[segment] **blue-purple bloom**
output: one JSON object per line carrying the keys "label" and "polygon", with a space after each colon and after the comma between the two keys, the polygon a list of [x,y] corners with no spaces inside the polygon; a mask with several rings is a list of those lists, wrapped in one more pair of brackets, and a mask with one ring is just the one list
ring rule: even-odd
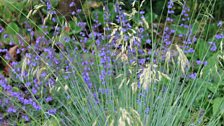
{"label": "blue-purple bloom", "polygon": [[69,5],[69,7],[71,7],[75,6],[75,2],[73,0]]}
{"label": "blue-purple bloom", "polygon": [[149,39],[147,39],[146,42],[147,44],[151,44],[151,40]]}
{"label": "blue-purple bloom", "polygon": [[146,107],[145,112],[145,114],[149,114],[150,110],[150,107]]}
{"label": "blue-purple bloom", "polygon": [[223,23],[222,21],[219,21],[217,25],[218,27],[222,27]]}
{"label": "blue-purple bloom", "polygon": [[204,63],[200,60],[198,60],[195,62],[199,65],[203,64]]}
{"label": "blue-purple bloom", "polygon": [[15,107],[11,106],[7,109],[8,114],[9,113],[16,113],[16,111]]}
{"label": "blue-purple bloom", "polygon": [[22,115],[22,117],[25,121],[29,121],[31,119],[26,115]]}
{"label": "blue-purple bloom", "polygon": [[51,1],[47,1],[46,6],[47,4],[47,10],[50,10],[52,7],[51,3],[49,2]]}
{"label": "blue-purple bloom", "polygon": [[91,87],[93,86],[90,78],[89,73],[90,70],[88,61],[85,61],[81,64],[84,65],[84,71],[82,72],[82,76],[85,82],[88,86],[89,88],[93,88]]}
{"label": "blue-purple bloom", "polygon": [[224,37],[224,35],[222,34],[216,34],[215,38],[216,36],[216,39],[223,39]]}
{"label": "blue-purple bloom", "polygon": [[52,115],[55,115],[57,111],[57,109],[51,109],[47,111],[49,112],[48,113]]}
{"label": "blue-purple bloom", "polygon": [[1,25],[0,27],[0,32],[1,34],[4,30],[4,29]]}
{"label": "blue-purple bloom", "polygon": [[49,102],[53,100],[54,99],[50,96],[49,96],[44,100],[47,102]]}
{"label": "blue-purple bloom", "polygon": [[40,106],[35,102],[33,102],[32,105],[36,110],[41,110],[41,106]]}
{"label": "blue-purple bloom", "polygon": [[194,79],[196,79],[197,75],[197,73],[193,73],[189,75],[189,78]]}
{"label": "blue-purple bloom", "polygon": [[8,34],[4,34],[3,38],[4,36],[4,38],[8,38]]}
{"label": "blue-purple bloom", "polygon": [[145,14],[145,11],[141,11],[139,12],[141,15]]}
{"label": "blue-purple bloom", "polygon": [[215,52],[217,49],[216,43],[214,42],[209,42],[210,47],[210,51]]}

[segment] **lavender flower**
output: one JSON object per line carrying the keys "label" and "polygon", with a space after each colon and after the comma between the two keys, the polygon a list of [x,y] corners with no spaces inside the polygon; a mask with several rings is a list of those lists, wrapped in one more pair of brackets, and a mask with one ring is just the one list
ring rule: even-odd
{"label": "lavender flower", "polygon": [[224,37],[224,35],[222,34],[216,34],[215,38],[219,40],[219,39],[223,39]]}
{"label": "lavender flower", "polygon": [[201,65],[203,62],[199,60],[198,60],[195,62],[199,65]]}
{"label": "lavender flower", "polygon": [[90,64],[86,61],[85,60],[82,64],[84,65],[84,71],[82,73],[83,78],[86,84],[87,84],[89,88],[92,88],[92,83],[90,79],[89,72],[90,70],[88,66]]}
{"label": "lavender flower", "polygon": [[69,7],[71,7],[75,6],[75,2],[72,1],[69,5]]}
{"label": "lavender flower", "polygon": [[141,11],[139,12],[141,15],[145,14],[145,11]]}
{"label": "lavender flower", "polygon": [[16,111],[15,107],[11,106],[7,109],[8,114],[9,113],[16,113]]}
{"label": "lavender flower", "polygon": [[145,110],[145,114],[149,114],[150,108],[151,107],[147,107]]}
{"label": "lavender flower", "polygon": [[73,11],[70,13],[74,16],[75,15],[75,11]]}
{"label": "lavender flower", "polygon": [[57,109],[51,109],[47,111],[49,112],[48,113],[52,115],[55,115],[57,111]]}
{"label": "lavender flower", "polygon": [[197,73],[193,73],[189,75],[189,78],[194,79],[196,79],[197,75]]}
{"label": "lavender flower", "polygon": [[146,42],[147,44],[151,44],[151,40],[149,39],[147,39]]}
{"label": "lavender flower", "polygon": [[4,117],[3,114],[0,113],[0,121],[3,120]]}
{"label": "lavender flower", "polygon": [[217,25],[218,27],[222,27],[223,23],[222,21],[219,21]]}
{"label": "lavender flower", "polygon": [[50,96],[49,96],[44,100],[47,102],[49,102],[53,100],[54,99]]}
{"label": "lavender flower", "polygon": [[174,4],[172,0],[170,0],[168,3],[168,9],[172,9]]}
{"label": "lavender flower", "polygon": [[209,42],[210,47],[210,51],[215,52],[217,49],[216,43],[214,42]]}
{"label": "lavender flower", "polygon": [[79,9],[76,9],[78,10],[75,12],[79,13],[83,10]]}
{"label": "lavender flower", "polygon": [[51,3],[49,2],[51,1],[47,1],[46,6],[47,6],[47,10],[50,10],[52,7]]}
{"label": "lavender flower", "polygon": [[4,36],[3,36],[5,39],[8,38],[8,34],[4,34]]}
{"label": "lavender flower", "polygon": [[37,110],[41,110],[41,106],[40,106],[35,102],[33,101],[32,105],[34,109],[35,108]]}
{"label": "lavender flower", "polygon": [[1,25],[0,27],[0,32],[1,34],[4,30],[4,29]]}
{"label": "lavender flower", "polygon": [[22,117],[25,121],[29,121],[31,119],[26,115],[22,115]]}
{"label": "lavender flower", "polygon": [[32,93],[34,94],[38,94],[36,93],[38,92],[36,88],[33,87],[32,89]]}
{"label": "lavender flower", "polygon": [[204,64],[205,67],[208,63],[207,61],[204,61],[203,65]]}

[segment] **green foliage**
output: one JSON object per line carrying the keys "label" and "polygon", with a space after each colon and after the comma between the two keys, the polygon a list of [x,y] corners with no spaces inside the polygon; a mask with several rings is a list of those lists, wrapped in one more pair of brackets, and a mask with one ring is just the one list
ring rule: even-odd
{"label": "green foliage", "polygon": [[212,108],[213,106],[213,115],[219,114],[223,115],[224,113],[224,98],[222,97],[219,97],[215,98],[212,102],[213,104]]}
{"label": "green foliage", "polygon": [[6,28],[6,33],[14,35],[17,33],[19,33],[19,28],[15,22],[12,22],[8,24]]}

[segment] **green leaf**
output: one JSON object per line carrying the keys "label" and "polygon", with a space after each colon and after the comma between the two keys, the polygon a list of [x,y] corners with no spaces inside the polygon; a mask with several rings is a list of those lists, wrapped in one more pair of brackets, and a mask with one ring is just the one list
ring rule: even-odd
{"label": "green leaf", "polygon": [[198,57],[201,61],[203,59],[206,53],[209,49],[209,47],[208,43],[204,40],[199,38],[197,41],[196,48],[195,47],[196,53],[197,55],[198,53]]}
{"label": "green leaf", "polygon": [[218,114],[223,114],[224,112],[224,98],[222,97],[217,97],[219,98],[215,98],[213,101],[213,107],[212,105],[213,109],[213,115]]}
{"label": "green leaf", "polygon": [[209,24],[205,25],[204,30],[204,34],[207,35],[207,38],[210,38],[216,34],[217,30],[218,29],[220,28],[218,28],[216,23],[207,23]]}
{"label": "green leaf", "polygon": [[56,7],[58,5],[59,1],[60,0],[51,0],[51,3],[53,7]]}
{"label": "green leaf", "polygon": [[213,72],[213,76],[215,74],[214,71],[215,66],[218,66],[218,60],[217,56],[219,55],[219,52],[214,53],[211,57],[208,58],[207,63],[208,61],[207,67],[206,65],[203,69],[203,73],[208,74],[211,72]]}
{"label": "green leaf", "polygon": [[188,31],[188,29],[187,29],[175,24],[173,24],[170,26],[172,27],[170,28],[175,30],[177,34],[186,34]]}
{"label": "green leaf", "polygon": [[109,3],[108,5],[110,17],[109,17],[111,21],[112,19],[112,22],[115,18],[116,14],[114,8],[114,4],[113,3]]}
{"label": "green leaf", "polygon": [[193,35],[197,33],[198,31],[199,33],[198,29],[199,31],[199,27],[200,23],[196,22],[192,24],[192,33]]}
{"label": "green leaf", "polygon": [[71,30],[71,34],[76,34],[81,32],[82,30],[82,28],[78,26],[77,27],[77,23],[72,21],[72,22],[69,23]]}
{"label": "green leaf", "polygon": [[4,0],[2,0],[6,2],[4,3],[5,7],[7,7],[10,11],[14,12],[18,12],[18,10],[22,11],[22,9],[26,8],[25,3],[25,1],[18,2],[14,0],[6,0],[8,1]]}
{"label": "green leaf", "polygon": [[49,120],[44,121],[43,126],[58,126],[59,122],[58,124],[58,120],[55,116],[55,118],[47,119]]}
{"label": "green leaf", "polygon": [[12,90],[16,92],[19,92],[21,90],[17,87],[13,87]]}
{"label": "green leaf", "polygon": [[213,84],[209,85],[207,85],[208,90],[209,90],[213,93],[215,93],[217,90],[217,86],[219,85]]}
{"label": "green leaf", "polygon": [[146,13],[145,16],[146,21],[150,24],[151,23],[156,19],[158,18],[158,15],[152,12],[153,13]]}
{"label": "green leaf", "polygon": [[10,34],[15,34],[19,33],[19,28],[16,23],[12,22],[13,23],[9,23],[6,28],[6,32]]}
{"label": "green leaf", "polygon": [[[146,13],[145,16],[146,17],[144,17],[148,24],[150,24],[159,17],[158,16],[158,15],[154,13]],[[141,15],[138,13],[136,13],[132,18],[133,21],[137,24],[142,20]]]}
{"label": "green leaf", "polygon": [[89,50],[90,49],[92,48],[95,41],[94,39],[88,39],[87,44],[86,42],[86,46]]}

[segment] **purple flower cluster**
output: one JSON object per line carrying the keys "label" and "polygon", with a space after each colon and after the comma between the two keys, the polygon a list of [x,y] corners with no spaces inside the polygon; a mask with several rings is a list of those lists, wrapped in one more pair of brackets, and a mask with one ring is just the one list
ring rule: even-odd
{"label": "purple flower cluster", "polygon": [[109,55],[111,53],[110,50],[106,50],[104,47],[100,50],[99,55],[100,59],[100,63],[103,67],[99,76],[100,79],[103,85],[104,84],[105,86],[106,82],[106,76],[110,76],[112,72],[111,69],[111,57],[107,55]]}
{"label": "purple flower cluster", "polygon": [[85,82],[85,83],[89,86],[87,87],[91,89],[93,85],[91,81],[89,73],[90,71],[90,65],[88,61],[84,61],[82,64],[84,67],[84,71],[83,69],[82,75]]}
{"label": "purple flower cluster", "polygon": [[[28,98],[27,99],[26,91],[24,92],[13,91],[15,90],[15,87],[13,87],[10,85],[8,83],[6,79],[3,75],[0,75],[0,86],[3,90],[2,89],[3,94],[7,95],[8,98],[3,98],[5,99],[1,100],[1,104],[0,108],[5,108],[5,109],[9,116],[10,115],[17,112],[17,111],[21,111],[23,110],[16,109],[14,102],[13,102],[14,100],[18,102],[17,104],[20,103],[24,106],[21,107],[25,110],[26,110],[26,107],[31,106],[35,109],[38,110],[40,110],[41,109],[40,104],[39,106],[35,100],[34,101],[32,97]],[[13,101],[11,100],[14,99]],[[22,115],[25,116],[27,115]]]}
{"label": "purple flower cluster", "polygon": [[[5,60],[8,61],[11,68],[8,72],[10,79],[0,74],[0,87],[2,91],[5,96],[0,95],[3,100],[1,100],[2,104],[0,107],[0,110],[6,110],[3,112],[8,114],[2,118],[7,119],[8,117],[19,113],[18,116],[26,121],[30,119],[26,112],[31,110],[40,113],[43,105],[50,105],[54,99],[50,94],[50,89],[56,84],[55,76],[61,75],[59,71],[66,69],[65,57],[60,56],[63,50],[61,48],[61,53],[57,53],[55,48],[50,47],[51,42],[43,36],[36,37],[35,43],[28,45],[30,46],[26,46],[25,42],[19,40],[20,45],[16,51],[16,54],[23,55],[23,61],[11,61],[13,60],[7,49],[1,49],[0,51],[5,53]],[[51,112],[49,109],[49,113],[56,114],[53,107]],[[21,107],[17,107],[18,103]],[[41,98],[46,98],[45,100]]]}
{"label": "purple flower cluster", "polygon": [[166,27],[164,31],[163,40],[166,46],[170,46],[172,43],[172,39],[171,35],[175,33],[175,30],[171,29],[168,27]]}
{"label": "purple flower cluster", "polygon": [[[168,2],[168,7],[167,5],[168,10],[168,14],[174,14],[173,5],[174,7],[174,2],[171,0],[169,1]],[[170,21],[171,20],[166,20],[166,21]],[[173,21],[171,21],[171,22],[172,22]]]}

